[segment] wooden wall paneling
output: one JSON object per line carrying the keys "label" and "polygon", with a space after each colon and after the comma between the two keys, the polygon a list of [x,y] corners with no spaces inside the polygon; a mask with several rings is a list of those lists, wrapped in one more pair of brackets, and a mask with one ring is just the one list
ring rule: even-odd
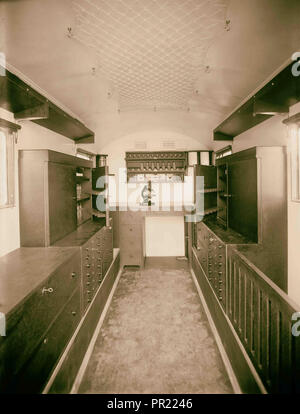
{"label": "wooden wall paneling", "polygon": [[242,391],[245,393],[258,394],[264,392],[264,388],[260,382],[256,372],[249,359],[245,356],[245,352],[241,343],[232,325],[227,317],[199,263],[196,253],[195,248],[193,248],[192,267],[200,287],[203,293],[210,312],[223,343],[226,352],[228,356]]}
{"label": "wooden wall paneling", "polygon": [[[228,316],[266,387],[269,392],[291,392],[299,385],[299,366],[293,363],[295,358],[294,350],[297,338],[292,336],[292,315],[296,310],[296,305],[291,302],[287,295],[243,256],[233,247],[233,246],[229,246],[229,278],[235,286],[228,289],[230,303],[234,303],[235,308],[232,313],[229,306]],[[247,322],[243,325],[239,325],[236,309],[239,303],[245,304],[242,317]],[[245,301],[241,293],[244,289],[238,290],[238,279],[241,274],[246,284],[247,300]]]}

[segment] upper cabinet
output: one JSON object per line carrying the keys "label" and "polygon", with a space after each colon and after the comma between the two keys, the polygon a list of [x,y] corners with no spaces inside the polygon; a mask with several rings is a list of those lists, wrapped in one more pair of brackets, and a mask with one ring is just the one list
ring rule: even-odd
{"label": "upper cabinet", "polygon": [[[51,245],[76,229],[78,220],[78,204],[83,203],[76,192],[76,186],[78,179],[78,169],[92,169],[92,162],[88,161],[72,156],[49,150],[21,150],[19,153],[19,184],[20,226],[21,246],[28,247],[46,247]],[[89,206],[89,215],[84,218],[91,218],[91,210]]]}

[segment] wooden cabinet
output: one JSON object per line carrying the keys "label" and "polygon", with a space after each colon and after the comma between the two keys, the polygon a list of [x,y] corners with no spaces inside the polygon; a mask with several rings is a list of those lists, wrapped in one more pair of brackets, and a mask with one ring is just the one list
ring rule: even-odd
{"label": "wooden cabinet", "polygon": [[215,293],[223,308],[225,308],[226,300],[225,284],[226,278],[226,245],[206,226],[202,223],[198,223],[195,225],[197,230],[196,249],[196,254],[202,269]]}
{"label": "wooden cabinet", "polygon": [[139,211],[138,212],[130,211],[121,211],[118,213],[119,235],[119,244],[120,250],[121,266],[137,266],[144,267],[143,237],[144,217],[143,212]]}
{"label": "wooden cabinet", "polygon": [[[41,359],[38,369],[43,372],[43,376],[39,379],[39,390],[50,373],[53,367],[50,361],[56,361],[73,332],[80,317],[80,297],[79,293],[80,281],[80,257],[77,249],[61,249],[61,253],[57,248],[45,249],[36,249],[19,249],[0,259],[0,266],[9,272],[2,274],[0,280],[1,288],[5,293],[6,307],[1,300],[0,311],[6,314],[7,320],[7,335],[0,338],[0,390],[7,392],[22,392],[23,384],[28,392],[37,392],[36,382],[30,383],[31,375],[37,375],[30,369],[30,360],[35,357],[42,343],[46,345],[48,336],[47,332],[54,326],[58,317],[63,313],[67,303],[70,303],[70,318],[72,323],[65,327],[66,331],[62,329],[56,333],[55,347],[51,352],[51,359],[45,358]],[[23,287],[27,274],[31,279],[31,289],[27,294]],[[15,272],[19,279],[12,278],[10,270]],[[34,262],[40,259],[39,263]],[[40,250],[48,250],[44,252]]]}
{"label": "wooden cabinet", "polygon": [[72,156],[49,150],[21,150],[19,153],[19,183],[20,195],[19,199],[20,209],[20,228],[21,246],[28,247],[45,247],[49,246],[76,229],[77,223],[76,169],[81,166],[91,168],[91,162]]}
{"label": "wooden cabinet", "polygon": [[[6,392],[36,393],[41,391],[81,319],[89,312],[91,303],[100,290],[102,301],[99,305],[102,309],[112,286],[111,281],[107,281],[107,275],[111,272],[113,257],[112,234],[112,228],[91,221],[82,225],[74,232],[62,239],[54,246],[47,248],[21,248],[0,259],[0,267],[4,274],[0,276],[0,311],[7,315],[7,337],[0,337],[0,390]],[[92,315],[93,320],[98,321],[100,314]],[[89,339],[94,331],[88,331]],[[114,278],[118,269],[113,269]],[[95,329],[95,321],[91,328]]]}
{"label": "wooden cabinet", "polygon": [[43,336],[29,359],[12,381],[12,388],[14,393],[39,393],[42,387],[46,382],[55,365],[70,339],[78,324],[81,318],[80,305],[80,291],[78,288],[73,294],[57,317]]}
{"label": "wooden cabinet", "polygon": [[81,274],[82,296],[82,311],[84,312],[93,299],[113,259],[113,251],[112,228],[111,226],[105,226],[105,218],[103,218],[101,222],[96,222],[91,220],[83,224],[74,231],[64,238],[55,243],[55,247],[78,247],[80,252],[81,260]]}
{"label": "wooden cabinet", "polygon": [[194,187],[195,195],[195,202],[199,205],[200,209],[203,207],[203,215],[215,214],[217,211],[217,170],[215,166],[194,165],[194,177],[195,189]]}
{"label": "wooden cabinet", "polygon": [[259,244],[259,248],[253,249],[249,248],[247,253],[255,265],[259,268],[281,288],[285,291],[287,290],[287,202],[286,151],[285,147],[254,147],[217,160],[218,174],[218,222],[227,228],[234,230],[247,238],[250,242]]}

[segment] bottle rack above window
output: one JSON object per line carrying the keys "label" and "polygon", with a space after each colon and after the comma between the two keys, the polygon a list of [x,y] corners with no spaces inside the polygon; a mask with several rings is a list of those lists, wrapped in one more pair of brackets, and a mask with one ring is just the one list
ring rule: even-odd
{"label": "bottle rack above window", "polygon": [[187,152],[180,151],[164,152],[126,152],[126,156],[127,178],[131,177],[135,175],[144,174],[179,174],[180,176],[184,176],[187,166]]}

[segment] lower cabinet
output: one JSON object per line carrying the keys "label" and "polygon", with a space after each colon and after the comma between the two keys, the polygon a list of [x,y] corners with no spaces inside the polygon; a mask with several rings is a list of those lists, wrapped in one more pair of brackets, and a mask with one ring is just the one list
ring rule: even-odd
{"label": "lower cabinet", "polygon": [[193,238],[197,252],[197,256],[203,271],[207,277],[219,301],[225,310],[226,302],[226,247],[225,243],[218,238],[204,223],[200,222],[195,225],[196,237]]}
{"label": "lower cabinet", "polygon": [[[65,322],[65,329],[57,332],[58,337],[62,333],[65,335],[67,331],[72,330],[76,324],[80,315],[80,257],[75,253],[70,259],[63,263],[55,270],[52,273],[45,282],[33,291],[26,300],[15,308],[8,317],[8,324],[9,328],[5,337],[0,338],[0,392],[9,392],[13,393],[18,392],[35,392],[36,387],[33,383],[31,388],[31,376],[27,373],[31,372],[31,365],[30,360],[36,355],[41,343],[47,342],[47,332],[56,322],[58,315],[63,314],[66,304],[70,304],[72,308],[70,315],[72,324]],[[40,369],[48,375],[50,371],[41,360],[40,365]],[[54,360],[59,356],[59,353],[52,353]],[[39,388],[42,384],[42,377],[39,381]],[[53,366],[48,358],[47,364]],[[57,345],[62,349],[60,344],[60,340]],[[75,315],[71,314],[75,311]]]}
{"label": "lower cabinet", "polygon": [[69,340],[76,328],[81,318],[80,307],[80,291],[78,288],[46,332],[39,343],[31,357],[13,380],[11,387],[14,393],[39,393],[46,382],[52,370],[66,346]]}
{"label": "lower cabinet", "polygon": [[[59,263],[41,285],[36,288],[21,302],[15,306],[7,317],[9,321],[6,337],[0,337],[0,393],[38,393],[42,391],[53,370],[81,320],[87,312],[88,307],[97,293],[102,292],[99,297],[103,298],[99,306],[103,309],[112,285],[103,282],[113,261],[112,227],[103,227],[95,233],[81,246],[69,246],[74,253],[68,255],[68,259]],[[25,269],[27,264],[26,257],[21,265],[20,269]],[[97,313],[93,316],[97,322],[101,314]],[[117,267],[111,273],[116,277]],[[89,332],[90,338],[94,332]]]}
{"label": "lower cabinet", "polygon": [[144,256],[143,247],[144,243],[143,238],[144,213],[140,211],[119,211],[119,242],[121,258],[121,267],[126,266],[137,266],[144,267]]}

